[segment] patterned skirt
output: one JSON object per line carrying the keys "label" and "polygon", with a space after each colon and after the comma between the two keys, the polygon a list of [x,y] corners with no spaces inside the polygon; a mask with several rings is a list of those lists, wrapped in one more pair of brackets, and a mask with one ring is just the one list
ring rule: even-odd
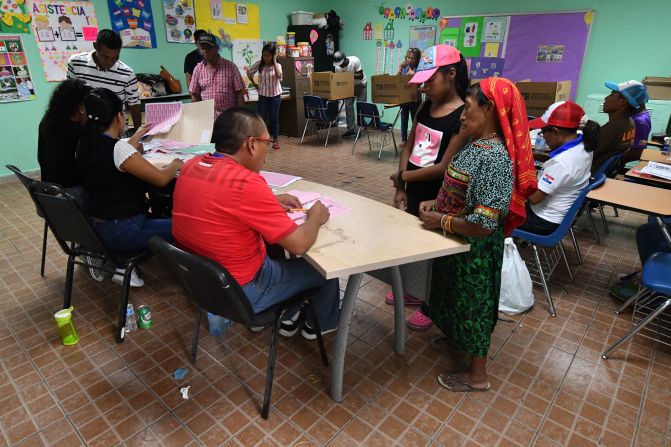
{"label": "patterned skirt", "polygon": [[498,309],[504,246],[503,228],[499,228],[489,236],[483,238],[467,237],[462,238],[471,245],[470,252],[434,259],[433,263],[429,309],[429,316],[443,333],[464,351],[478,357],[486,357],[490,343],[490,337],[498,318]]}

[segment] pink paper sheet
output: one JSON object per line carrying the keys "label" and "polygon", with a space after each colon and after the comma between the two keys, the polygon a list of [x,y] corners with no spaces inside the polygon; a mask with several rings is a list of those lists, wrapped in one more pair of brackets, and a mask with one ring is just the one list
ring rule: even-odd
{"label": "pink paper sheet", "polygon": [[161,147],[165,149],[180,149],[189,148],[195,146],[195,144],[191,143],[176,141],[169,140],[165,140],[161,143]]}
{"label": "pink paper sheet", "polygon": [[[322,196],[318,193],[293,190],[286,193],[297,197],[305,208],[309,208],[318,200],[328,208],[330,214],[330,218],[334,218],[349,212],[351,209],[339,203],[333,199],[327,196]],[[298,212],[291,212],[287,214],[295,223],[299,225],[305,222],[306,213],[302,211]]]}
{"label": "pink paper sheet", "polygon": [[266,180],[267,184],[272,187],[277,187],[279,188],[288,186],[296,181],[301,179],[301,177],[278,173],[266,171],[261,171],[260,173],[262,177]]}
{"label": "pink paper sheet", "polygon": [[148,131],[146,135],[153,135],[168,132],[179,119],[182,112],[182,102],[172,102],[170,103],[150,103],[145,105],[145,122],[151,124],[152,128]]}

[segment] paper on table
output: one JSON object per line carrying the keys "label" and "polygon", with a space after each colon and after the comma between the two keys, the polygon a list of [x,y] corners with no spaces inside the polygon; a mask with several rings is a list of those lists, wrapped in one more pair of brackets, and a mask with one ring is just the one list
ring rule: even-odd
{"label": "paper on table", "polygon": [[161,147],[165,149],[181,149],[190,148],[194,146],[194,144],[193,143],[177,141],[167,140],[162,140],[161,143]]}
{"label": "paper on table", "polygon": [[660,163],[650,161],[640,172],[643,174],[648,174],[653,176],[662,178],[667,180],[671,180],[671,165]]}
{"label": "paper on table", "polygon": [[261,171],[260,175],[265,179],[269,186],[272,186],[280,188],[285,187],[301,179],[301,177],[294,176],[272,172],[266,171]]}
{"label": "paper on table", "polygon": [[204,143],[209,143],[210,141],[214,119],[214,99],[211,100],[182,104],[182,113],[180,118],[168,133],[160,135],[163,139],[197,144]]}
{"label": "paper on table", "polygon": [[[322,202],[329,210],[330,218],[334,218],[349,212],[351,208],[342,205],[333,199],[327,196],[322,196],[318,193],[293,190],[286,193],[297,197],[300,201],[304,208],[310,208],[318,200]],[[288,216],[299,225],[305,222],[306,213],[302,211],[294,212],[288,213]]]}
{"label": "paper on table", "polygon": [[165,103],[150,103],[145,105],[145,122],[149,123],[153,126],[145,135],[152,135],[169,132],[174,125],[178,122],[182,112],[182,102],[167,102]]}

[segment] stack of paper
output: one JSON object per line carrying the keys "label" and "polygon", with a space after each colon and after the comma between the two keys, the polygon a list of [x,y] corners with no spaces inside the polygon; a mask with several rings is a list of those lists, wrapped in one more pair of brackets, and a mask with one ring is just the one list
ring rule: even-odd
{"label": "stack of paper", "polygon": [[290,175],[277,173],[266,171],[261,171],[260,175],[265,179],[269,186],[274,187],[282,188],[287,186],[301,179],[301,177],[294,176]]}
{"label": "stack of paper", "polygon": [[169,132],[174,125],[178,122],[182,112],[182,102],[167,102],[165,103],[150,103],[145,105],[145,122],[152,125],[152,127],[145,135],[152,135]]}
{"label": "stack of paper", "polygon": [[660,163],[650,161],[640,172],[643,174],[646,174],[662,178],[667,180],[671,180],[671,165]]}

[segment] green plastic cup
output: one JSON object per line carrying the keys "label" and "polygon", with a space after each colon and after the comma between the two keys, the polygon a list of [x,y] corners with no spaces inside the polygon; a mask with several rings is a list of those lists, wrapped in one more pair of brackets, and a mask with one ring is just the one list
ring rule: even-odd
{"label": "green plastic cup", "polygon": [[60,336],[63,344],[68,346],[78,343],[79,339],[72,317],[73,307],[60,310],[54,314],[55,321],[60,333]]}

